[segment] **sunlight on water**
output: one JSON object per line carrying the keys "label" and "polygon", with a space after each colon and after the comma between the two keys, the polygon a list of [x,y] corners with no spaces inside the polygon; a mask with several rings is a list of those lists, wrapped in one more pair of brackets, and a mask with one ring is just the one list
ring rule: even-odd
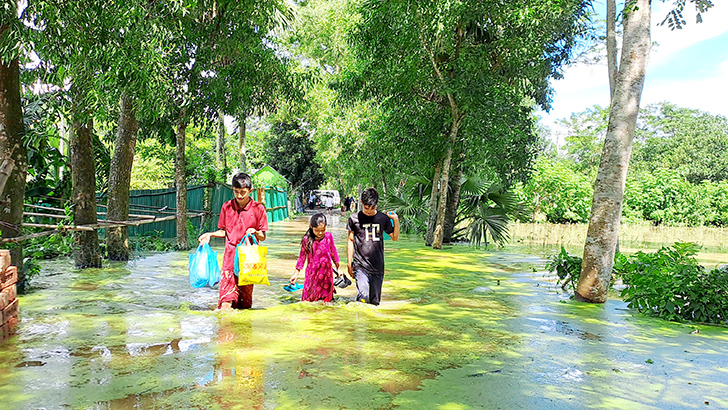
{"label": "sunlight on water", "polygon": [[[457,244],[439,252],[423,246],[418,238],[386,242],[386,269],[382,306],[375,307],[355,302],[355,286],[339,290],[333,304],[300,302],[301,294],[282,291],[298,257],[300,240],[307,227],[307,217],[271,225],[268,241],[270,286],[255,287],[253,310],[216,313],[217,289],[191,289],[187,278],[187,251],[148,255],[126,263],[109,264],[102,269],[76,270],[68,258],[46,262],[30,293],[21,297],[21,321],[17,335],[0,343],[0,402],[9,409],[46,408],[115,409],[141,408],[348,409],[580,408],[584,405],[659,408],[701,404],[708,399],[712,406],[728,405],[720,396],[725,390],[724,377],[728,364],[728,331],[702,326],[699,334],[691,334],[692,327],[632,315],[619,300],[598,306],[573,304],[543,271],[543,250],[579,234],[577,227],[546,233],[554,245],[536,237],[531,225],[518,227],[520,241],[505,249],[478,249]],[[346,256],[346,219],[334,215],[328,223],[344,265]],[[211,244],[222,260],[222,242]],[[609,386],[610,398],[597,394]]]}

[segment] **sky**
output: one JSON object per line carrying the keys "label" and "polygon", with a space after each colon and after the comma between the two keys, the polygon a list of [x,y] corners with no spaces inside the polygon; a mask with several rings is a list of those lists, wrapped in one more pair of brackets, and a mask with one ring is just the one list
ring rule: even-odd
{"label": "sky", "polygon": [[[658,26],[674,2],[653,1],[651,36],[654,46],[651,51],[641,102],[642,107],[652,103],[667,101],[681,107],[698,109],[716,115],[728,116],[728,22],[728,0],[714,0],[715,6],[702,15],[704,22],[696,24],[694,8],[688,6],[683,14],[687,25],[681,30],[672,31],[666,26]],[[606,60],[603,64],[588,66],[584,64],[569,66],[564,72],[564,79],[551,82],[555,92],[550,113],[540,112],[541,123],[550,127],[558,134],[557,120],[567,118],[573,113],[581,112],[597,104],[606,108],[609,103],[609,87]],[[603,2],[595,1],[594,6],[598,13],[605,15]]]}

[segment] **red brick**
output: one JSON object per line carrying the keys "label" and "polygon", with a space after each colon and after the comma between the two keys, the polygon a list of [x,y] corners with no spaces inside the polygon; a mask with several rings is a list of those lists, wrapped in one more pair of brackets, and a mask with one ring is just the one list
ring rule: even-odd
{"label": "red brick", "polygon": [[0,274],[2,274],[7,268],[11,264],[11,260],[10,251],[6,249],[0,249]]}
{"label": "red brick", "polygon": [[17,271],[17,266],[10,266],[5,270],[4,274],[0,275],[0,289],[3,289],[16,283],[18,278]]}
{"label": "red brick", "polygon": [[17,319],[18,313],[18,307],[19,303],[17,298],[15,298],[3,309],[2,314],[2,323],[4,324],[9,321],[13,318]]}
{"label": "red brick", "polygon": [[17,327],[18,321],[17,315],[9,319],[8,322],[0,326],[0,340],[4,339],[14,334],[15,328]]}
{"label": "red brick", "polygon": [[11,301],[17,297],[17,292],[16,285],[14,284],[5,288],[0,291],[0,310],[4,309]]}

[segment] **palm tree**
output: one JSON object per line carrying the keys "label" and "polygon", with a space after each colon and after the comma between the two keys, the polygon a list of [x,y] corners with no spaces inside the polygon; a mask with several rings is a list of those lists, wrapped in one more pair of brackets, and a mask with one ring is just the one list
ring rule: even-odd
{"label": "palm tree", "polygon": [[453,237],[462,232],[470,243],[475,245],[488,244],[488,235],[497,245],[503,245],[509,240],[508,223],[512,217],[516,217],[525,212],[524,207],[515,194],[507,190],[503,185],[485,180],[478,177],[470,177],[463,182],[461,190],[461,200],[455,226],[462,226],[453,233]]}
{"label": "palm tree", "polygon": [[[466,240],[475,245],[488,244],[488,236],[495,243],[499,245],[505,244],[509,238],[507,226],[512,217],[517,217],[525,212],[523,204],[519,202],[515,194],[507,190],[500,183],[494,183],[479,177],[464,177],[461,189],[461,199],[455,220],[456,229],[453,233],[453,239],[459,239]],[[383,201],[385,207],[389,210],[394,210],[400,217],[400,225],[403,232],[425,234],[428,212],[428,203],[433,184],[432,183],[433,175],[418,175],[409,177],[407,181],[398,193],[387,195]]]}

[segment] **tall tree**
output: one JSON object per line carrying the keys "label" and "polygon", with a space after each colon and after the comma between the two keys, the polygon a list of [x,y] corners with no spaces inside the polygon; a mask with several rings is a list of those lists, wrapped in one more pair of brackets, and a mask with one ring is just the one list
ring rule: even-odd
{"label": "tall tree", "polygon": [[[96,225],[96,188],[94,152],[100,147],[94,147],[94,141],[98,139],[93,130],[94,117],[103,105],[104,95],[113,94],[113,104],[118,104],[119,93],[109,93],[106,81],[115,85],[119,84],[115,68],[129,66],[131,61],[118,62],[118,52],[124,48],[118,38],[128,26],[118,24],[134,6],[125,2],[111,2],[99,0],[79,0],[73,7],[49,1],[30,2],[25,10],[30,27],[28,42],[34,44],[34,51],[41,60],[40,68],[36,70],[42,82],[63,88],[71,82],[69,114],[71,127],[70,161],[73,186],[72,200],[75,224]],[[100,266],[97,230],[85,230],[74,234],[77,244],[76,265],[83,268]],[[120,172],[128,171],[132,167],[117,158],[116,164],[128,168]],[[112,207],[112,216],[118,219],[127,219]],[[123,139],[128,133],[123,130],[116,137]],[[124,181],[123,177],[114,177],[114,183]],[[123,157],[126,151],[122,150],[117,153]],[[130,103],[122,108],[131,107]]]}
{"label": "tall tree", "polygon": [[268,163],[290,181],[293,185],[292,190],[297,191],[301,190],[306,191],[318,188],[323,181],[323,175],[320,170],[320,166],[316,161],[316,154],[313,143],[307,131],[297,122],[282,122],[274,125],[272,138],[268,140],[266,148],[266,155]]}
{"label": "tall tree", "polygon": [[224,114],[222,111],[218,111],[218,116],[216,124],[216,139],[215,150],[216,154],[215,156],[217,165],[220,169],[224,170],[227,168],[225,146],[226,134],[224,122]]}
{"label": "tall tree", "polygon": [[716,182],[728,179],[728,118],[698,110],[678,107],[673,104],[663,102],[648,106],[640,110],[636,139],[640,140],[640,149],[633,154],[632,166],[639,166],[643,169],[667,168],[680,171],[689,182],[697,184],[705,180]]}
{"label": "tall tree", "polygon": [[190,245],[188,240],[187,219],[187,187],[185,175],[186,159],[185,153],[186,131],[188,121],[186,113],[186,109],[182,109],[176,128],[176,146],[175,169],[176,203],[176,249],[183,250],[189,249]]}
{"label": "tall tree", "polygon": [[247,155],[246,138],[247,116],[247,112],[241,111],[238,116],[237,124],[238,128],[238,166],[242,172],[247,173]]}
{"label": "tall tree", "polygon": [[[95,169],[93,149],[93,120],[90,113],[86,108],[84,87],[85,83],[83,75],[75,76],[76,83],[73,84],[71,91],[73,101],[70,143],[70,161],[72,165],[72,191],[71,204],[74,211],[74,221],[76,225],[94,226],[97,222],[96,189]],[[75,249],[74,258],[77,268],[101,268],[102,262],[99,246],[97,229],[91,228],[86,228],[74,232],[74,241]]]}
{"label": "tall tree", "polygon": [[[176,128],[177,144],[184,143],[184,131],[189,123],[216,123],[220,112],[233,113],[246,112],[246,108],[255,105],[257,88],[275,89],[288,78],[285,63],[276,53],[274,46],[276,42],[275,30],[285,26],[291,17],[288,4],[282,0],[266,0],[253,3],[230,0],[198,1],[190,0],[188,5],[166,21],[171,37],[168,54],[170,83],[169,93],[171,104],[170,111]],[[185,157],[184,145],[178,146],[176,170],[178,230],[177,237],[177,247],[181,249],[190,246],[181,232],[186,232],[186,204],[183,184]]]}
{"label": "tall tree", "polygon": [[[96,46],[105,48],[102,58],[103,78],[97,80],[97,87],[103,91],[100,96],[108,96],[106,105],[113,107],[118,100],[119,113],[116,136],[108,179],[107,219],[125,222],[129,219],[129,191],[140,116],[150,118],[161,116],[165,100],[164,53],[168,32],[160,29],[160,20],[172,16],[179,3],[173,2],[150,2],[143,0],[132,0],[123,2],[112,9],[104,19],[107,25],[106,44]],[[107,229],[107,255],[110,260],[126,261],[130,256],[127,225]]]}
{"label": "tall tree", "polygon": [[[20,236],[22,224],[22,219],[25,185],[27,170],[27,157],[24,139],[24,126],[20,92],[19,49],[21,24],[18,18],[17,2],[13,1],[5,1],[0,7],[0,166],[4,168],[5,176],[0,175],[4,182],[4,187],[0,185],[0,229],[3,238],[11,238]],[[20,247],[12,247],[11,252],[11,257],[14,264],[22,268],[22,251]],[[22,276],[18,279],[23,282]]]}
{"label": "tall tree", "polygon": [[[624,29],[620,61],[618,65],[610,63],[609,67],[614,67],[616,74],[610,71],[610,78],[615,77],[614,90],[612,94],[609,121],[601,159],[594,188],[594,194],[584,250],[582,269],[575,294],[578,300],[596,303],[605,303],[618,239],[625,185],[641,97],[651,45],[651,0],[635,0],[626,2],[622,13]],[[664,20],[673,28],[680,28],[684,22],[682,12],[687,0],[677,0],[674,8]],[[713,6],[711,0],[689,0],[697,6],[698,14],[697,21],[701,21],[700,14]],[[616,52],[608,52],[608,58],[616,58]]]}
{"label": "tall tree", "polygon": [[[550,91],[548,79],[559,76],[561,66],[568,60],[576,38],[584,29],[588,3],[584,1],[558,1],[510,3],[447,0],[402,2],[372,0],[362,2],[359,9],[362,17],[351,38],[357,57],[357,73],[350,82],[366,96],[376,96],[394,111],[410,105],[415,113],[414,105],[432,106],[431,111],[439,111],[440,126],[431,127],[405,145],[429,157],[431,166],[439,167],[437,211],[432,234],[434,248],[441,247],[445,231],[444,227],[448,198],[452,191],[449,183],[454,170],[472,167],[495,169],[518,169],[527,172],[535,153],[532,148],[536,139],[531,111],[534,104],[549,109]],[[502,165],[515,159],[526,161],[505,166],[495,165],[503,157]],[[512,178],[505,173],[505,182]]]}
{"label": "tall tree", "polygon": [[[114,152],[110,167],[107,215],[107,220],[123,222],[129,219],[129,195],[134,154],[139,126],[133,100],[127,93],[121,96],[120,111]],[[127,261],[130,256],[130,250],[128,242],[128,226],[122,226],[107,228],[107,254],[110,261]]]}

